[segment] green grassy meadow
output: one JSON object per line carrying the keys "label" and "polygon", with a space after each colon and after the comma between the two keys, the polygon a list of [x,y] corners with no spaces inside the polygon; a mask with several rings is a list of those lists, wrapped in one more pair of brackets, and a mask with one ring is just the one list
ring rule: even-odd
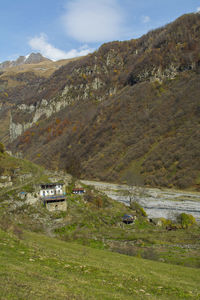
{"label": "green grassy meadow", "polygon": [[200,270],[196,269],[160,263],[110,252],[106,250],[95,249],[70,242],[65,242],[36,233],[24,232],[19,240],[12,232],[5,232],[1,230],[0,233],[0,299],[100,299],[200,299]]}

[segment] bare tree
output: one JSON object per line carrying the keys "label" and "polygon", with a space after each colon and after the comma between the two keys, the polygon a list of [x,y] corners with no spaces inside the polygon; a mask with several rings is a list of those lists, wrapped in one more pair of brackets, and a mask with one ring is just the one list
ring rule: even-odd
{"label": "bare tree", "polygon": [[130,207],[135,202],[139,202],[140,197],[144,194],[144,183],[143,179],[141,175],[135,172],[130,170],[126,174],[123,178],[127,185],[127,189],[123,191],[123,195],[128,197],[127,198],[129,199]]}

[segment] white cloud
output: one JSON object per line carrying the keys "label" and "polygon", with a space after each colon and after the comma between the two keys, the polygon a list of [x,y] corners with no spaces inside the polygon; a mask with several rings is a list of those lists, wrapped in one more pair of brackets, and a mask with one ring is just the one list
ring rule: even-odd
{"label": "white cloud", "polygon": [[149,23],[150,21],[150,17],[148,16],[143,16],[142,18],[142,22],[145,23]]}
{"label": "white cloud", "polygon": [[62,22],[66,31],[67,35],[81,42],[87,43],[96,42],[101,42],[110,41],[115,39],[119,39],[122,28],[122,23],[123,19],[122,15],[122,11],[118,5],[116,0],[100,0],[96,1],[92,0],[73,0],[68,3],[66,9],[66,13],[62,17]]}
{"label": "white cloud", "polygon": [[83,46],[79,49],[73,49],[67,52],[66,52],[55,47],[48,42],[47,36],[44,33],[40,34],[41,35],[30,39],[29,41],[29,45],[33,50],[38,51],[45,57],[50,59],[53,60],[67,59],[76,57],[81,56],[87,55],[88,54],[95,50],[87,47],[88,46]]}
{"label": "white cloud", "polygon": [[200,12],[200,7],[197,7],[197,12]]}

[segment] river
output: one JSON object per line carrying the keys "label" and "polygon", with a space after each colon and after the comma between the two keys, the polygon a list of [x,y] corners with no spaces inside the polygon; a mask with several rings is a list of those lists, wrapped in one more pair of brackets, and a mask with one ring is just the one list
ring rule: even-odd
{"label": "river", "polygon": [[178,214],[183,213],[192,214],[200,223],[200,193],[196,192],[177,191],[177,190],[153,188],[140,188],[136,187],[130,188],[129,186],[125,185],[114,184],[102,182],[81,180],[83,184],[94,186],[98,190],[105,193],[106,195],[115,200],[123,203],[128,206],[130,202],[130,196],[132,200],[133,200],[138,202],[145,210],[149,218],[158,218],[163,217],[169,219],[175,219]]}

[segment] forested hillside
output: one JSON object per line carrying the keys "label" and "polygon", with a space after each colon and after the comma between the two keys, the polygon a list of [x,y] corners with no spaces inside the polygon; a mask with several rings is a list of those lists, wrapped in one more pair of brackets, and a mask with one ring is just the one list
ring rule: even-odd
{"label": "forested hillside", "polygon": [[0,128],[0,136],[13,152],[22,152],[24,157],[53,169],[62,168],[79,177],[111,181],[122,182],[126,180],[127,174],[131,175],[135,183],[143,183],[147,185],[186,188],[191,187],[199,189],[200,183],[200,89],[199,85],[200,75],[200,14],[189,14],[181,17],[171,24],[150,32],[139,39],[122,42],[114,42],[102,45],[98,51],[85,57],[68,63],[57,70],[48,78],[39,78],[37,74],[31,77],[31,84],[11,86],[1,83],[2,103],[0,114],[2,121]]}

